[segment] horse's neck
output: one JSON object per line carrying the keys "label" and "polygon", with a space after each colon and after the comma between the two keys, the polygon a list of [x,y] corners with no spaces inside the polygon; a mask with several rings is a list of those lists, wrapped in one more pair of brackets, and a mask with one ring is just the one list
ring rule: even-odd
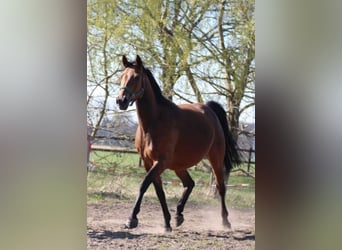
{"label": "horse's neck", "polygon": [[152,88],[149,82],[145,82],[145,89],[143,97],[137,100],[136,103],[138,117],[140,126],[146,133],[148,130],[154,122],[156,122],[157,117],[159,110]]}

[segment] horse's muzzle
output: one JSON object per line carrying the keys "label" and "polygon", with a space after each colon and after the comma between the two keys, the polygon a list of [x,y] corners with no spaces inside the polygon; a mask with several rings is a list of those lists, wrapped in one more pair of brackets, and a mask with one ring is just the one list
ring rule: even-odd
{"label": "horse's muzzle", "polygon": [[129,104],[129,100],[125,95],[122,97],[117,97],[116,102],[117,105],[119,105],[119,109],[122,110],[126,110],[128,108]]}

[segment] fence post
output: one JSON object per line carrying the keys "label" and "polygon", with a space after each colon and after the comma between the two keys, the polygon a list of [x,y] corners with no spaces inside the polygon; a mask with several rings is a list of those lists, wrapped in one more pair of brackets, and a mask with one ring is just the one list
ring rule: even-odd
{"label": "fence post", "polygon": [[251,160],[251,156],[253,151],[252,146],[249,150],[248,164],[247,169],[248,175],[250,172],[250,168]]}

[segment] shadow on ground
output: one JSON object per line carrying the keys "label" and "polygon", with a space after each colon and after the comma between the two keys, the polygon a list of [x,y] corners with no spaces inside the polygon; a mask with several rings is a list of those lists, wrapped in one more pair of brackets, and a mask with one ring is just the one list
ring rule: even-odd
{"label": "shadow on ground", "polygon": [[127,231],[118,231],[114,232],[106,230],[100,232],[92,230],[87,233],[89,238],[102,239],[100,240],[107,239],[136,239],[144,236],[147,234],[133,234]]}

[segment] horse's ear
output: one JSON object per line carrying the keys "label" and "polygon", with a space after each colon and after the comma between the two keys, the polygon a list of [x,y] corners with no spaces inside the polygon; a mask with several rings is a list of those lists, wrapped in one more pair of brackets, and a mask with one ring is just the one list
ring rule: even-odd
{"label": "horse's ear", "polygon": [[130,66],[131,65],[128,61],[125,55],[123,55],[122,60],[123,66],[126,68]]}
{"label": "horse's ear", "polygon": [[137,55],[136,58],[136,66],[137,64],[138,68],[142,68],[143,66],[142,60],[141,59],[139,55]]}

